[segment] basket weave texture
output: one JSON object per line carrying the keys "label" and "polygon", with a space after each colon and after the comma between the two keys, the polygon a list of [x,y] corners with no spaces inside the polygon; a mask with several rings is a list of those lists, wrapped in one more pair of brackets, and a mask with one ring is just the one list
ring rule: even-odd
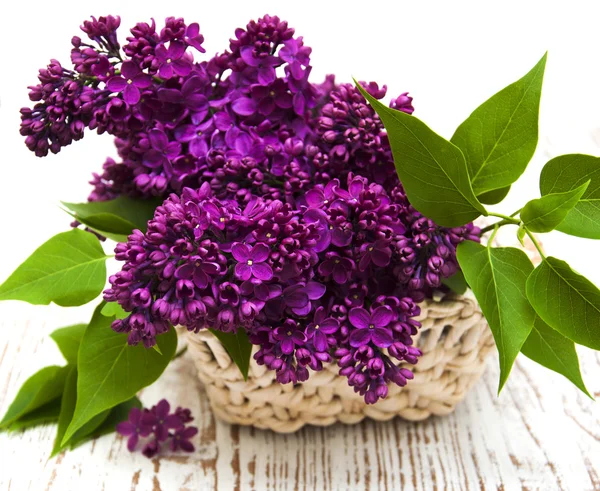
{"label": "basket weave texture", "polygon": [[416,365],[405,365],[415,373],[415,378],[402,388],[390,383],[388,397],[374,405],[369,405],[348,386],[346,378],[338,374],[339,368],[334,364],[325,365],[321,372],[311,372],[309,380],[300,384],[280,384],[275,379],[275,372],[257,364],[251,359],[248,380],[244,381],[239,370],[218,340],[209,332],[187,333],[189,349],[207,393],[214,414],[220,419],[230,423],[248,425],[283,433],[294,432],[306,424],[326,426],[339,422],[350,424],[358,423],[366,417],[383,421],[399,416],[414,421],[425,419],[432,415],[446,415],[452,412],[484,371],[486,356],[494,347],[492,334],[476,302],[464,296],[449,295],[443,298],[422,302],[420,319],[422,327],[414,339],[423,354]]}

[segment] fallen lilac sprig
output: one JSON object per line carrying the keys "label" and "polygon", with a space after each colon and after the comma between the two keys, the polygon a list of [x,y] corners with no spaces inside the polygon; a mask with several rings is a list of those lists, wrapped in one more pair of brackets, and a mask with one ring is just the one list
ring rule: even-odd
{"label": "fallen lilac sprig", "polygon": [[166,399],[162,399],[150,409],[133,407],[130,411],[128,420],[118,424],[116,429],[119,434],[128,437],[127,447],[130,452],[135,451],[141,438],[149,438],[142,448],[142,453],[150,459],[160,452],[162,444],[167,444],[172,451],[182,450],[186,452],[194,452],[194,446],[190,440],[199,432],[196,426],[185,426],[194,419],[191,415],[190,410],[179,407],[171,414],[170,405]]}

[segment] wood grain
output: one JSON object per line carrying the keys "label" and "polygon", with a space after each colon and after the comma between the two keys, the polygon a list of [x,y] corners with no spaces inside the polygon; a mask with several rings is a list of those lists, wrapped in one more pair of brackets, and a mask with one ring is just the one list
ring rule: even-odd
{"label": "wood grain", "polygon": [[[498,373],[496,358],[491,356],[486,374],[453,415],[417,423],[395,420],[385,423],[366,422],[353,426],[309,427],[291,435],[280,435],[247,427],[230,426],[215,420],[191,365],[185,358],[172,364],[158,383],[142,392],[142,400],[151,405],[164,395],[175,404],[191,407],[200,431],[195,441],[197,451],[190,455],[172,454],[149,461],[139,453],[129,454],[121,437],[112,434],[48,461],[54,435],[54,426],[45,426],[22,433],[0,435],[0,490],[50,490],[63,491],[87,489],[110,490],[287,490],[298,489],[321,490],[370,489],[441,490],[600,490],[600,411],[597,405],[560,378],[524,359],[519,359],[503,394],[496,396]],[[5,321],[0,326],[0,411],[4,412],[24,380],[42,366],[60,361],[60,355],[49,339],[42,320],[37,318],[29,322]],[[600,397],[600,354],[581,350],[581,364],[591,392]]]}

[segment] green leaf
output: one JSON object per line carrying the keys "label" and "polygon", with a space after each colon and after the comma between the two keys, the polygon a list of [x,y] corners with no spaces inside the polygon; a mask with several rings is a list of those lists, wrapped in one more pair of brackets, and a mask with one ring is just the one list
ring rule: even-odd
{"label": "green leaf", "polygon": [[543,233],[552,231],[564,220],[567,215],[576,205],[586,190],[590,182],[589,180],[580,186],[572,190],[564,192],[547,194],[538,199],[530,200],[524,207],[519,216],[530,231]]}
{"label": "green leaf", "polygon": [[61,400],[61,408],[59,416],[56,435],[51,455],[52,457],[59,453],[63,447],[62,442],[63,436],[71,421],[75,407],[77,395],[77,365],[71,365],[64,384],[64,388]]}
{"label": "green leaf", "polygon": [[60,411],[60,398],[57,398],[52,401],[28,413],[9,425],[7,429],[12,432],[23,430],[44,424],[57,422]]}
{"label": "green leaf", "polygon": [[114,317],[117,319],[123,319],[127,317],[129,313],[124,311],[122,307],[116,302],[107,302],[101,311],[102,315],[109,317]]}
{"label": "green leaf", "polygon": [[587,155],[571,154],[557,157],[551,160],[544,166],[540,178],[540,192],[544,195],[569,191],[577,188],[589,180],[591,182],[583,194],[580,200],[557,228],[561,232],[580,237],[594,239],[600,239],[600,158]]}
{"label": "green leaf", "polygon": [[503,201],[510,191],[511,187],[512,186],[508,186],[503,188],[492,190],[481,194],[477,196],[477,197],[481,203],[490,205],[497,204]]}
{"label": "green leaf", "polygon": [[100,294],[106,282],[106,258],[99,241],[93,234],[80,230],[74,229],[70,231],[58,234],[39,247],[0,287],[0,300],[21,300],[36,305],[46,305],[53,302],[61,306],[78,306],[89,302]]}
{"label": "green leaf", "polygon": [[513,183],[522,175],[533,155],[537,146],[539,109],[543,78],[547,55],[545,54],[532,70],[521,79],[503,89],[478,107],[457,129],[451,140],[456,145],[463,151],[467,162],[472,185],[476,195],[507,187]]}
{"label": "green leaf", "polygon": [[525,247],[524,239],[527,231],[526,230],[523,224],[524,223],[521,223],[518,228],[517,233],[517,238],[521,246]]}
{"label": "green leaf", "polygon": [[580,372],[578,356],[575,347],[574,343],[549,326],[537,315],[532,331],[526,341],[521,348],[521,352],[530,359],[551,370],[563,375],[588,396],[593,399],[586,388]]}
{"label": "green leaf", "polygon": [[58,329],[54,331],[49,336],[54,340],[66,361],[70,364],[77,364],[77,356],[81,340],[87,327],[87,324],[78,324],[76,325],[70,326]]}
{"label": "green leaf", "polygon": [[461,295],[467,292],[468,286],[463,273],[460,269],[455,274],[450,277],[442,279],[442,283],[448,287],[454,292]]}
{"label": "green leaf", "polygon": [[485,247],[472,241],[467,240],[458,245],[457,258],[467,281],[472,289],[492,331],[499,352],[500,372],[499,393],[504,385],[509,375],[515,359],[531,331],[535,318],[535,313],[526,297],[526,281],[533,268],[532,263],[524,252],[515,248],[497,248]]}
{"label": "green leaf", "polygon": [[61,203],[73,212],[73,216],[82,223],[104,235],[110,234],[117,239],[125,239],[119,241],[125,241],[135,228],[145,232],[148,220],[152,219],[156,208],[162,202],[158,200],[136,200],[122,196],[113,200],[81,203]]}
{"label": "green leaf", "polygon": [[96,415],[121,403],[135,396],[138,391],[154,382],[162,373],[175,353],[177,338],[175,330],[157,336],[157,342],[163,354],[162,356],[154,350],[145,348],[141,343],[136,346],[128,346],[126,334],[114,332],[109,326],[114,319],[100,314],[103,304],[97,309],[85,333],[79,350],[78,363],[77,403],[73,419],[62,441],[67,442],[75,432]]}
{"label": "green leaf", "polygon": [[530,276],[527,282],[527,297],[540,317],[551,327],[574,342],[600,351],[600,290],[586,278],[572,270],[566,262],[553,257],[546,257]]}
{"label": "green leaf", "polygon": [[231,333],[227,333],[213,329],[209,329],[212,334],[219,339],[219,340],[240,370],[245,380],[247,380],[249,368],[252,346],[244,329],[239,328],[235,334]]}
{"label": "green leaf", "polygon": [[464,157],[457,147],[434,132],[417,118],[400,111],[386,107],[370,95],[357,83],[357,87],[379,115],[387,131],[393,153],[396,169],[411,204],[419,211],[442,226],[451,227],[461,226],[473,220],[486,212],[473,193]]}
{"label": "green leaf", "polygon": [[70,448],[73,449],[91,440],[107,434],[115,432],[117,424],[128,419],[130,409],[134,407],[143,408],[139,398],[135,397],[118,405],[110,410],[106,418],[97,428],[81,439],[71,441]]}
{"label": "green leaf", "polygon": [[42,369],[33,375],[25,381],[1,422],[0,423],[0,428],[6,427],[15,421],[54,400],[60,397],[63,391],[64,383],[69,369],[66,367],[54,366],[50,366]]}

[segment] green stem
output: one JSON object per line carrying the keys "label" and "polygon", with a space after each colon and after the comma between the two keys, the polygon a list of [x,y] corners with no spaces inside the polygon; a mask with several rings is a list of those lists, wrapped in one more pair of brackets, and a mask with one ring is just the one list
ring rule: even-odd
{"label": "green stem", "polygon": [[489,248],[492,246],[493,242],[494,239],[499,229],[499,225],[497,223],[494,227],[494,230],[491,235],[488,241],[487,247]]}
{"label": "green stem", "polygon": [[[520,220],[511,216],[506,216],[506,215],[489,212],[488,215],[497,217],[503,219],[500,221],[485,227],[481,231],[482,234],[488,232],[496,227],[500,227],[509,224],[513,224],[518,225],[520,224]],[[512,215],[518,214],[519,210]]]}
{"label": "green stem", "polygon": [[525,227],[524,229],[527,235],[530,239],[540,255],[543,260],[547,259],[546,258],[546,257],[538,242],[533,234]]}

